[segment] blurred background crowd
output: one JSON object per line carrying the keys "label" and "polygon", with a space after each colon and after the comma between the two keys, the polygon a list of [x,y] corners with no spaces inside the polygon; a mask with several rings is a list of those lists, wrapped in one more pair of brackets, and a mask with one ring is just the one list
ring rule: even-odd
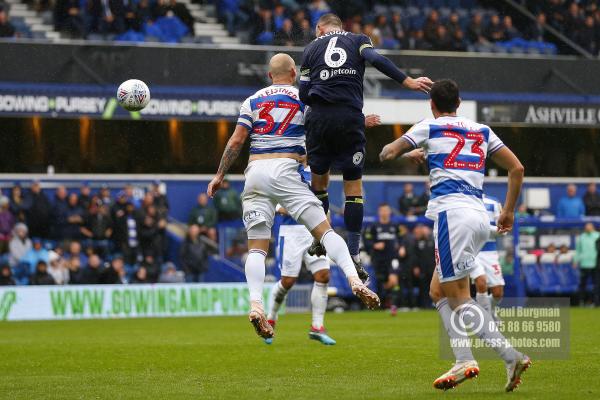
{"label": "blurred background crowd", "polygon": [[[557,33],[595,56],[600,49],[600,10],[596,0],[517,0],[525,14],[493,1],[479,0],[206,0],[26,0],[25,4],[66,37],[131,41],[194,42],[210,42],[219,41],[216,30],[212,39],[210,30],[213,25],[205,25],[207,31],[195,32],[197,26],[213,19],[203,16],[201,7],[209,6],[216,10],[216,17],[230,35],[244,42],[267,45],[302,46],[313,40],[316,21],[323,13],[334,12],[342,17],[346,31],[368,34],[376,47],[387,49],[458,51],[483,51],[544,54],[569,53],[572,48],[558,39]],[[11,18],[10,8],[21,0],[1,0],[0,5],[0,37],[31,37],[31,29],[20,16]]]}

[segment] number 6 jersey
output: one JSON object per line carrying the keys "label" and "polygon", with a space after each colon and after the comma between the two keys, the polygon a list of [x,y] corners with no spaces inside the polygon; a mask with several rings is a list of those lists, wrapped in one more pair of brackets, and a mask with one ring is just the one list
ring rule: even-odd
{"label": "number 6 jersey", "polygon": [[361,54],[364,49],[374,47],[369,37],[363,34],[355,34],[344,31],[333,31],[315,39],[305,48],[300,69],[301,74],[300,81],[306,83],[310,82],[310,88],[308,92],[309,104],[317,97],[328,103],[342,104],[350,106],[362,113],[363,103],[363,80],[365,69],[365,60]]}
{"label": "number 6 jersey", "polygon": [[446,116],[435,119],[426,119],[413,126],[402,138],[406,140],[415,148],[422,147],[425,151],[430,172],[431,194],[426,214],[428,218],[435,219],[440,212],[456,208],[472,208],[484,211],[486,210],[482,200],[486,158],[490,156],[505,145],[488,126],[474,122],[466,118]]}
{"label": "number 6 jersey", "polygon": [[249,154],[282,153],[296,153],[302,155],[306,154],[305,145],[304,114],[305,106],[299,99],[298,89],[290,85],[272,85],[258,91],[243,102],[237,124],[245,127],[249,130],[251,141]]}

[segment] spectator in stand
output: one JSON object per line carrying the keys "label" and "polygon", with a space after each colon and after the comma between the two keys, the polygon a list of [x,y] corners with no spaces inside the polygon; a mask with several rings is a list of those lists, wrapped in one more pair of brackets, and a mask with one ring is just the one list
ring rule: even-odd
{"label": "spectator in stand", "polygon": [[91,204],[92,198],[91,188],[90,187],[88,183],[84,182],[81,186],[80,188],[80,192],[78,198],[79,206],[80,206],[82,210],[88,210]]}
{"label": "spectator in stand", "polygon": [[14,217],[10,210],[10,204],[9,200],[6,196],[0,195],[0,254],[5,254],[8,250],[8,246],[14,226],[16,222]]}
{"label": "spectator in stand", "polygon": [[131,202],[134,206],[136,208],[140,208],[142,205],[142,199],[137,196],[136,196],[133,185],[129,184],[126,184],[123,189],[123,190],[117,193],[117,199],[118,201],[118,197],[123,196],[125,197],[127,201]]}
{"label": "spectator in stand", "polygon": [[484,32],[483,17],[481,13],[475,13],[472,18],[471,22],[468,27],[467,32],[467,37],[470,42],[474,44],[487,44],[487,40],[486,40]]}
{"label": "spectator in stand", "polygon": [[56,30],[70,35],[75,38],[80,38],[85,36],[84,19],[85,15],[85,11],[81,9],[81,2],[78,0],[57,0],[54,9],[54,24]]}
{"label": "spectator in stand", "polygon": [[32,185],[25,201],[26,219],[29,232],[31,237],[50,238],[50,231],[52,212],[52,207],[46,195],[42,191],[40,181],[34,181]]}
{"label": "spectator in stand", "polygon": [[162,217],[167,218],[169,209],[169,204],[167,196],[162,191],[161,187],[162,185],[160,181],[154,181],[151,185],[150,192],[153,197],[153,203],[157,210],[158,214]]}
{"label": "spectator in stand", "polygon": [[413,232],[414,240],[409,250],[413,257],[411,257],[416,284],[419,289],[419,307],[426,308],[431,306],[431,301],[429,298],[429,286],[435,267],[435,242],[430,228],[420,224],[415,227]]}
{"label": "spectator in stand", "polygon": [[76,241],[72,241],[69,245],[69,249],[64,256],[65,259],[69,261],[76,260],[79,265],[85,265],[88,263],[88,259],[87,255],[82,252],[82,248],[80,242]]}
{"label": "spectator in stand", "polygon": [[102,34],[119,34],[125,32],[125,6],[123,0],[89,0],[88,7],[88,32]]}
{"label": "spectator in stand", "polygon": [[16,285],[16,283],[12,276],[12,271],[9,265],[2,265],[0,268],[0,286],[11,286]]}
{"label": "spectator in stand", "polygon": [[375,35],[380,36],[382,43],[382,47],[387,48],[399,48],[399,43],[394,37],[394,33],[391,27],[388,23],[387,17],[384,15],[377,16],[374,28]]}
{"label": "spectator in stand", "polygon": [[140,247],[143,257],[151,256],[158,260],[162,261],[164,246],[164,242],[166,238],[166,231],[167,223],[166,219],[160,217],[157,212],[155,207],[153,205],[149,207],[148,206],[146,214],[139,229],[140,243]]}
{"label": "spectator in stand", "polygon": [[597,28],[595,24],[594,17],[589,14],[584,20],[584,22],[577,30],[573,36],[574,41],[580,46],[590,53],[596,55],[598,50],[597,37]]}
{"label": "spectator in stand", "polygon": [[438,28],[440,25],[439,17],[439,13],[435,10],[431,10],[424,24],[423,28],[425,40],[426,40],[430,43],[434,43],[438,35]]}
{"label": "spectator in stand", "polygon": [[517,29],[515,28],[513,24],[512,17],[508,15],[507,15],[503,17],[503,22],[505,34],[505,40],[511,40],[517,38],[521,36]]}
{"label": "spectator in stand", "polygon": [[108,186],[109,185],[103,184],[99,192],[99,197],[102,202],[107,205],[111,206],[113,202],[110,190]]}
{"label": "spectator in stand", "polygon": [[60,285],[68,284],[70,275],[69,271],[66,267],[64,259],[57,253],[53,251],[49,251],[49,260],[48,273],[54,280],[55,284]]}
{"label": "spectator in stand", "polygon": [[303,25],[303,21],[307,20],[306,19],[305,11],[299,8],[300,9],[295,10],[292,16],[293,27],[294,35],[295,38],[300,38],[302,35]]}
{"label": "spectator in stand", "polygon": [[407,39],[405,30],[403,24],[402,26],[401,13],[395,12],[392,16],[392,20],[390,26],[392,31],[393,37],[398,43],[400,48],[405,47]]}
{"label": "spectator in stand", "polygon": [[219,19],[224,23],[228,31],[230,36],[234,36],[237,29],[236,29],[239,24],[241,15],[240,10],[240,0],[222,0],[217,3],[217,11]]}
{"label": "spectator in stand", "polygon": [[506,40],[506,35],[505,28],[502,23],[499,16],[495,14],[491,16],[490,21],[485,29],[485,36],[488,41],[493,42],[497,42]]}
{"label": "spectator in stand", "polygon": [[15,267],[33,247],[31,239],[29,239],[28,234],[28,229],[26,225],[22,223],[17,223],[14,228],[12,237],[9,243],[9,263],[11,267]]}
{"label": "spectator in stand", "polygon": [[583,201],[585,206],[585,216],[600,216],[600,195],[597,190],[596,184],[592,181],[587,187],[587,191],[583,197]]}
{"label": "spectator in stand", "polygon": [[583,24],[582,11],[577,3],[574,1],[569,4],[568,10],[566,14],[564,14],[564,21],[560,24],[560,28],[564,34],[571,38],[575,37],[580,28]]}
{"label": "spectator in stand", "polygon": [[454,42],[453,44],[453,39],[448,32],[448,31],[444,25],[438,25],[437,27],[436,34],[431,41],[432,47],[433,50],[442,51],[451,51],[455,49]]}
{"label": "spectator in stand", "polygon": [[[271,44],[274,38],[273,33],[274,27],[272,15],[272,11],[268,9],[260,9],[258,13],[254,16],[254,20],[251,25],[252,29],[251,35],[255,44]],[[294,37],[299,37],[300,33],[295,31]]]}
{"label": "spectator in stand", "polygon": [[31,273],[35,271],[34,270],[39,261],[44,261],[46,268],[49,261],[49,254],[47,250],[43,248],[42,243],[40,239],[35,238],[33,241],[33,246],[23,257],[19,262],[24,262],[29,264]]}
{"label": "spectator in stand", "polygon": [[147,273],[147,278],[150,283],[154,283],[158,282],[158,280],[161,270],[161,266],[157,259],[150,255],[147,255],[142,262],[140,268],[144,268]]}
{"label": "spectator in stand", "polygon": [[96,241],[106,241],[111,239],[113,231],[113,224],[108,206],[103,204],[97,199],[90,207],[88,212],[85,217],[83,226],[81,226],[81,233],[85,238]]}
{"label": "spectator in stand", "polygon": [[283,29],[283,25],[286,19],[288,19],[285,7],[281,4],[277,4],[274,9],[273,15],[274,25],[276,32],[278,32]]}
{"label": "spectator in stand", "polygon": [[182,272],[177,270],[174,264],[169,262],[165,265],[163,273],[159,276],[159,283],[181,283],[185,282],[185,276]]}
{"label": "spectator in stand", "polygon": [[125,278],[125,273],[124,262],[122,256],[115,256],[109,265],[101,271],[99,278],[99,284],[121,284],[126,283]]}
{"label": "spectator in stand", "polygon": [[188,227],[188,232],[180,250],[180,260],[187,282],[199,282],[202,280],[202,276],[208,269],[208,251],[205,244],[202,241],[200,237],[200,230],[199,226],[194,224]]}
{"label": "spectator in stand", "polygon": [[194,36],[194,18],[185,4],[177,2],[177,0],[158,0],[157,5],[155,11],[155,18],[163,17],[167,16],[174,16],[178,18],[185,24],[188,29],[188,34]]}
{"label": "spectator in stand", "polygon": [[465,51],[466,49],[465,37],[464,32],[460,24],[459,14],[455,13],[451,13],[447,26],[448,32],[451,38],[452,42],[452,50],[457,51]]}
{"label": "spectator in stand", "polygon": [[62,185],[57,187],[54,202],[52,209],[52,224],[53,238],[60,241],[66,238],[68,222],[68,218],[69,206],[67,201],[68,193],[65,186]]}
{"label": "spectator in stand", "polygon": [[64,239],[71,240],[76,240],[81,238],[81,229],[84,222],[84,210],[80,207],[79,202],[78,196],[75,192],[68,195],[67,204],[67,213],[66,215],[67,225],[64,232]]}
{"label": "spectator in stand", "polygon": [[299,38],[297,39],[295,44],[298,46],[302,46],[306,45],[316,38],[315,37],[314,31],[310,25],[310,22],[307,20],[303,20],[301,24],[301,29]]}
{"label": "spectator in stand", "polygon": [[413,50],[431,50],[431,46],[424,38],[424,34],[423,30],[419,29],[410,32],[410,36],[407,43],[408,49]]}
{"label": "spectator in stand", "polygon": [[[116,201],[112,205],[110,209],[110,214],[113,222],[120,218],[126,214],[126,209],[128,204],[132,204],[135,209],[135,206],[131,200],[130,201],[124,191],[120,191],[116,197]],[[99,204],[104,204],[99,198],[98,200]]]}
{"label": "spectator in stand", "polygon": [[219,221],[229,221],[239,219],[241,216],[241,208],[242,210],[240,195],[234,188],[232,188],[229,181],[225,179],[222,184],[221,190],[215,194],[213,201],[217,210]]}
{"label": "spectator in stand", "polygon": [[528,36],[530,40],[541,42],[545,42],[547,34],[546,22],[547,24],[546,13],[541,13],[536,16],[536,22],[530,27]]}
{"label": "spectator in stand", "polygon": [[84,284],[83,277],[83,270],[81,266],[82,265],[79,258],[72,258],[66,260],[66,267],[69,273],[69,278],[68,283],[72,285],[75,284]]}
{"label": "spectator in stand", "polygon": [[289,19],[285,19],[282,24],[282,26],[280,30],[276,32],[274,40],[274,45],[285,46],[294,46],[295,38],[294,38],[292,21]]}
{"label": "spectator in stand", "polygon": [[191,211],[188,220],[188,225],[198,225],[201,235],[205,235],[213,241],[217,241],[217,236],[216,225],[218,221],[217,218],[217,211],[213,205],[209,203],[209,199],[206,193],[199,193],[197,200],[197,204]]}
{"label": "spectator in stand", "polygon": [[4,5],[0,3],[0,38],[15,37],[16,35],[16,30],[9,20],[8,12]]}
{"label": "spectator in stand", "polygon": [[81,282],[84,284],[96,284],[100,283],[101,268],[102,262],[100,258],[97,254],[93,254],[89,257],[87,265],[83,271],[81,278]]}
{"label": "spectator in stand", "polygon": [[32,275],[30,279],[30,285],[54,285],[56,284],[53,278],[48,272],[47,262],[40,260],[35,265],[35,271]]}
{"label": "spectator in stand", "polygon": [[[600,239],[600,234],[595,229],[594,225],[590,222],[585,224],[584,232],[577,236],[575,257],[573,267],[579,267],[580,271],[579,301],[584,303],[593,302],[596,306],[600,306],[600,300],[598,297],[598,286],[599,282],[598,271],[598,243]],[[593,287],[592,291],[593,295],[591,299],[587,295],[587,283],[590,278],[592,281]]]}
{"label": "spectator in stand", "polygon": [[382,39],[377,30],[376,32],[374,25],[370,23],[366,23],[363,29],[363,34],[369,37],[374,47],[379,48],[382,46]]}
{"label": "spectator in stand", "polygon": [[133,284],[143,284],[150,283],[149,279],[148,278],[148,274],[146,269],[144,266],[140,266],[137,270],[131,282]]}
{"label": "spectator in stand", "polygon": [[419,199],[414,192],[414,187],[412,183],[405,183],[403,190],[404,191],[402,195],[399,199],[398,206],[399,210],[402,215],[407,216],[415,215],[416,212],[420,210],[419,207]]}
{"label": "spectator in stand", "polygon": [[563,218],[579,218],[585,216],[585,207],[583,202],[581,198],[577,196],[577,187],[573,184],[569,184],[567,187],[567,196],[560,199],[558,203],[557,211],[556,216]]}
{"label": "spectator in stand", "polygon": [[11,212],[18,222],[26,222],[26,212],[25,208],[26,202],[23,196],[22,190],[21,186],[17,183],[12,187],[9,200],[10,200],[10,208]]}
{"label": "spectator in stand", "polygon": [[128,264],[134,264],[138,261],[139,251],[139,239],[138,234],[139,218],[133,205],[128,202],[123,212],[118,214],[114,224],[114,234],[113,238],[116,248],[124,255],[125,263]]}

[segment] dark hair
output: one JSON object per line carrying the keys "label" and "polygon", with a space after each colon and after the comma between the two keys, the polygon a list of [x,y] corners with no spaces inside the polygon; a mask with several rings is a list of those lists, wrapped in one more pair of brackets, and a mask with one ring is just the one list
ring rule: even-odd
{"label": "dark hair", "polygon": [[434,83],[430,92],[430,97],[439,112],[446,113],[455,113],[460,103],[460,97],[458,85],[455,81],[448,79],[443,79],[437,81]]}
{"label": "dark hair", "polygon": [[325,26],[329,26],[342,28],[343,25],[341,20],[336,14],[330,13],[328,13],[323,15],[318,19],[317,25]]}
{"label": "dark hair", "polygon": [[385,207],[390,207],[390,205],[388,203],[384,202],[380,203],[378,206],[378,208]]}

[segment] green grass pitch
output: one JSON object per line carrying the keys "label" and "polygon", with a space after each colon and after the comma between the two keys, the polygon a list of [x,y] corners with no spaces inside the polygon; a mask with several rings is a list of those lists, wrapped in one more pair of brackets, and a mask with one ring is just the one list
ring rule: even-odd
{"label": "green grass pitch", "polygon": [[281,317],[274,345],[266,346],[255,334],[246,317],[236,317],[0,323],[0,399],[258,399],[506,399],[600,399],[600,309],[573,309],[571,319],[571,359],[559,361],[534,360],[534,365],[524,376],[524,384],[513,394],[504,394],[505,372],[501,361],[480,361],[481,377],[444,394],[432,388],[432,381],[450,366],[449,361],[438,359],[438,316],[432,311],[401,313],[394,319],[384,312],[328,313],[326,320],[330,333],[339,343],[330,347],[306,339],[310,315],[285,315]]}

